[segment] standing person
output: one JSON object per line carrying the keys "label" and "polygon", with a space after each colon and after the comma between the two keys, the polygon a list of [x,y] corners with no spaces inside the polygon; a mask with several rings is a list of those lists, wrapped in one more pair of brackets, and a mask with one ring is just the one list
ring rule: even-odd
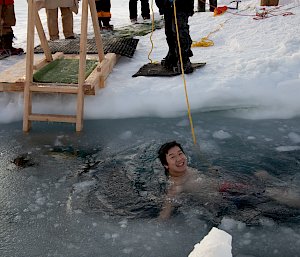
{"label": "standing person", "polygon": [[108,30],[112,30],[114,26],[110,25],[111,15],[111,11],[110,13],[111,8],[111,4],[110,0],[95,0],[96,2],[96,7],[100,29]]}
{"label": "standing person", "polygon": [[[179,36],[181,52],[183,64],[184,72],[187,73],[193,73],[193,68],[189,58],[193,55],[191,48],[192,42],[189,31],[188,18],[194,14],[194,0],[175,0],[177,21],[178,27]],[[174,4],[173,0],[158,0],[163,2],[160,5],[164,14],[165,26],[165,34],[169,49],[167,54],[165,58],[161,61],[162,66],[170,70],[181,71],[181,67],[179,59],[179,48],[177,40],[177,36],[175,20],[174,11]]]}
{"label": "standing person", "polygon": [[73,30],[73,11],[76,15],[78,12],[78,0],[45,0],[45,5],[47,17],[47,22],[50,39],[51,40],[58,40],[59,38],[58,19],[58,8],[60,8],[62,20],[63,33],[65,37],[65,39],[75,39],[75,36]]}
{"label": "standing person", "polygon": [[[137,12],[138,14],[137,7],[137,1],[139,0],[129,0],[129,9],[130,19],[133,23],[137,22]],[[144,20],[148,20],[150,19],[150,15],[149,0],[140,0],[141,2],[141,14]]]}
{"label": "standing person", "polygon": [[12,45],[14,36],[12,26],[15,26],[16,22],[16,20],[14,8],[14,0],[0,0],[0,56],[4,54],[8,56],[11,55],[18,55],[23,53],[24,52],[22,48],[14,48]]}
{"label": "standing person", "polygon": [[[206,8],[205,9],[206,1],[207,0],[198,0],[198,8],[197,6],[198,12],[205,12]],[[210,6],[209,10],[210,12],[214,12],[214,10],[217,6],[217,0],[209,0],[209,6]]]}

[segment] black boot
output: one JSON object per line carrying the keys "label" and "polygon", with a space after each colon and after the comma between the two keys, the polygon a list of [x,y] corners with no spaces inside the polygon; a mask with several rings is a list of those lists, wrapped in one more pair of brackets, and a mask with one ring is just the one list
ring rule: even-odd
{"label": "black boot", "polygon": [[[193,66],[192,68],[192,64],[189,59],[189,57],[187,60],[183,60],[183,65],[184,73],[187,74],[192,73],[194,70]],[[181,64],[179,61],[176,68],[175,66],[173,70],[176,72],[181,73]]]}
{"label": "black boot", "polygon": [[101,29],[106,30],[113,30],[113,25],[110,24],[110,17],[103,17],[102,20],[103,28]]}
{"label": "black boot", "polygon": [[14,35],[11,33],[12,34],[2,35],[1,40],[1,49],[4,49],[10,51],[11,55],[19,55],[24,53],[24,50],[21,48],[15,48],[12,46]]}
{"label": "black boot", "polygon": [[161,65],[167,69],[172,70],[173,70],[174,67],[178,67],[177,66],[178,59],[175,52],[173,52],[169,51],[165,58],[162,59],[161,64]]}

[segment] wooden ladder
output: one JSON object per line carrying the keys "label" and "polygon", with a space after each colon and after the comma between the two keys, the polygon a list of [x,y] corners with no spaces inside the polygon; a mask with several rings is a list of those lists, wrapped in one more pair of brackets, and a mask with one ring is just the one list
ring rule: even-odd
{"label": "wooden ladder", "polygon": [[[80,39],[79,68],[78,77],[78,86],[74,86],[62,85],[58,86],[46,85],[41,86],[37,83],[33,83],[33,74],[34,68],[38,69],[39,67],[34,67],[34,33],[36,27],[45,55],[45,59],[39,64],[41,66],[53,61],[53,58],[43,28],[36,5],[35,0],[28,0],[28,14],[27,37],[26,68],[26,75],[24,89],[24,103],[23,126],[23,131],[28,132],[31,127],[31,121],[63,122],[72,123],[76,123],[76,132],[82,131],[83,125],[84,101],[84,85],[85,81],[87,36],[88,16],[88,8],[89,6],[94,30],[99,62],[100,63],[105,59],[100,31],[95,3],[95,0],[82,0],[81,34]],[[54,93],[77,94],[77,98],[76,115],[46,114],[32,113],[32,93],[40,92],[52,94]]]}

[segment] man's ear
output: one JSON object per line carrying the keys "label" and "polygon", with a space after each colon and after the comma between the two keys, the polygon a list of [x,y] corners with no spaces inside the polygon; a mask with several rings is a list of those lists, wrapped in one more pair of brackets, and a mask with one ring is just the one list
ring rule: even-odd
{"label": "man's ear", "polygon": [[168,165],[163,165],[165,169],[169,170],[167,169],[169,169]]}

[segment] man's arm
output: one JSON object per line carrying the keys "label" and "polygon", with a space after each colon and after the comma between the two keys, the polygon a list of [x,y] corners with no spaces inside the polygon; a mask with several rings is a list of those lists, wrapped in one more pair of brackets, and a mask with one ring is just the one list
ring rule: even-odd
{"label": "man's arm", "polygon": [[159,215],[159,219],[162,220],[166,220],[170,218],[174,209],[173,203],[176,196],[177,195],[176,190],[176,186],[174,185],[172,185],[168,190],[161,210]]}

